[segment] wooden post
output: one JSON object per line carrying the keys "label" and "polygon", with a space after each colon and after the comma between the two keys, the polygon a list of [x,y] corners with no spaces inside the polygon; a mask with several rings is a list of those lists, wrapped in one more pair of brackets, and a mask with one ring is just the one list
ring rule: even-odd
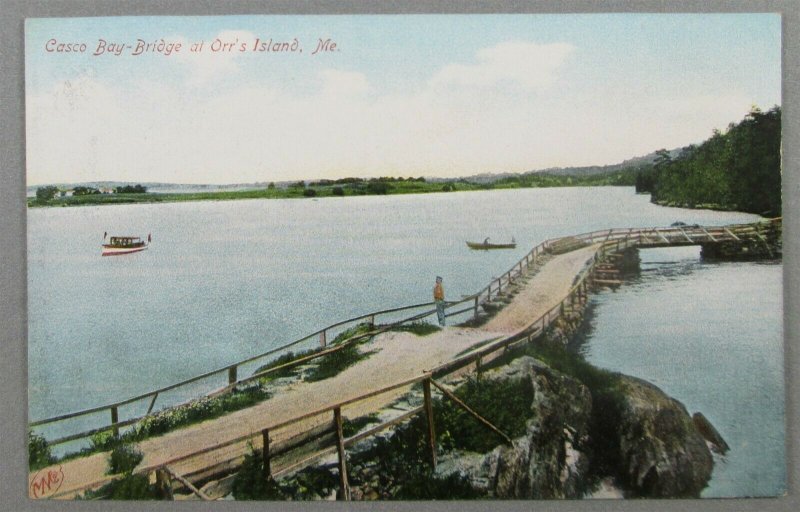
{"label": "wooden post", "polygon": [[424,400],[424,404],[428,425],[428,440],[431,458],[431,464],[433,469],[435,469],[437,464],[437,459],[435,439],[435,433],[431,394],[431,379],[429,378],[423,381]]}
{"label": "wooden post", "polygon": [[342,421],[341,408],[337,406],[334,410],[334,419],[336,426],[339,475],[341,498],[345,501],[350,501],[351,498],[346,466],[346,454],[344,444],[343,426]]}
{"label": "wooden post", "polygon": [[477,380],[480,380],[482,369],[482,359],[483,358],[479,357],[476,360],[476,372]]}
{"label": "wooden post", "polygon": [[478,314],[478,307],[479,303],[478,296],[476,296],[474,300],[474,316],[477,320]]}
{"label": "wooden post", "polygon": [[270,442],[269,429],[262,429],[262,442],[263,476],[265,481],[269,481],[272,477],[271,471]]}
{"label": "wooden post", "polygon": [[171,480],[169,474],[162,468],[160,468],[155,471],[156,481],[156,487],[161,495],[161,498],[165,500],[174,500],[174,496],[172,491]]}
{"label": "wooden post", "polygon": [[498,285],[498,295],[501,293],[502,289],[502,277],[500,279],[499,277],[497,281]]}
{"label": "wooden post", "polygon": [[234,366],[228,368],[228,383],[231,384],[237,382],[237,367],[235,364]]}
{"label": "wooden post", "polygon": [[371,315],[368,320],[368,322],[370,326],[374,326],[375,324],[375,315]]}
{"label": "wooden post", "polygon": [[326,331],[324,330],[320,333],[319,338],[319,342],[321,347],[325,349],[327,341],[326,338]]}
{"label": "wooden post", "polygon": [[[118,423],[118,410],[117,406],[113,406],[112,408],[111,406],[111,421],[112,425],[114,425]],[[115,438],[119,438],[119,428],[115,426],[114,426],[112,431]]]}

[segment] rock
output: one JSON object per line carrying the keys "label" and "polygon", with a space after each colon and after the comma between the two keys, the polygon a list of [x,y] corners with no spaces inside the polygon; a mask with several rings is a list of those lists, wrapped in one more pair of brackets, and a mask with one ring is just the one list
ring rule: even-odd
{"label": "rock", "polygon": [[483,378],[493,380],[530,379],[534,390],[534,399],[531,405],[532,417],[527,423],[526,434],[515,439],[511,446],[501,445],[478,460],[474,454],[461,455],[459,462],[452,462],[441,471],[452,470],[468,477],[473,487],[497,498],[531,499],[576,498],[582,496],[583,476],[589,463],[584,454],[575,448],[576,441],[585,439],[591,410],[591,398],[587,389],[579,382],[552,369],[540,361],[530,357],[522,357],[503,367],[486,373]]}
{"label": "rock", "polygon": [[645,497],[697,497],[709,481],[713,467],[713,458],[703,438],[697,430],[684,406],[679,402],[667,396],[658,388],[647,382],[627,376],[621,376],[624,389],[624,406],[619,423],[619,454],[624,484],[637,495]]}
{"label": "rock", "polygon": [[[501,445],[482,457],[472,453],[459,453],[443,458],[437,473],[443,475],[454,473],[467,477],[474,488],[494,497],[506,499],[535,499],[580,498],[586,493],[589,457],[585,450],[606,456],[619,466],[609,470],[622,476],[621,484],[635,496],[658,497],[697,497],[710,479],[713,463],[710,452],[683,405],[646,381],[619,375],[622,389],[616,398],[618,405],[614,407],[603,401],[594,405],[589,390],[580,382],[551,368],[532,357],[522,357],[503,367],[485,373],[484,379],[531,379],[535,395],[531,406],[532,418],[528,420],[525,434],[513,440],[512,446]],[[589,439],[590,423],[598,414],[606,422],[608,439]]]}
{"label": "rock", "polygon": [[692,417],[693,424],[698,431],[703,437],[707,441],[712,444],[712,450],[723,455],[729,450],[729,446],[722,437],[721,435],[704,415],[697,411]]}

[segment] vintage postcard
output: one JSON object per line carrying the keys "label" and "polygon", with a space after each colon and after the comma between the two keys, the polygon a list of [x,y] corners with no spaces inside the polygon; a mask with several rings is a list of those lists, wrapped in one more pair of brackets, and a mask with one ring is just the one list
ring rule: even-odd
{"label": "vintage postcard", "polygon": [[772,13],[610,14],[290,15],[31,18],[25,22],[25,101],[27,178],[29,495],[31,499],[186,500],[496,500],[772,497],[786,493],[781,170],[781,15]]}

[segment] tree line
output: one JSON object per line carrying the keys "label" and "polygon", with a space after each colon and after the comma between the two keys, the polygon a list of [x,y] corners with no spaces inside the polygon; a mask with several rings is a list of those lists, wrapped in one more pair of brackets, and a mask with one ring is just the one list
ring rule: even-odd
{"label": "tree line", "polygon": [[635,184],[637,192],[650,192],[652,202],[667,205],[735,210],[769,216],[781,216],[781,108],[776,106],[765,113],[754,107],[739,124],[731,123],[725,132],[716,129],[712,136],[700,145],[692,145],[682,149],[681,153],[673,159],[666,150],[659,150],[654,162],[637,173]]}

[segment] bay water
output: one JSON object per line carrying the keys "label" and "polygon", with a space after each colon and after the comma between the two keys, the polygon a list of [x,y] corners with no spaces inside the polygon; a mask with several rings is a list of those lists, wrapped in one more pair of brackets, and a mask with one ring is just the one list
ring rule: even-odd
{"label": "bay water", "polygon": [[[610,228],[667,226],[675,221],[712,225],[754,221],[754,215],[659,207],[629,187],[579,188],[575,187],[409,195],[285,200],[249,200],[30,209],[28,213],[28,410],[31,421],[114,402],[212,370],[292,341],[337,321],[388,308],[430,301],[435,276],[442,275],[448,300],[475,293],[515,264],[526,252],[545,239]],[[641,281],[595,297],[595,328],[582,347],[591,362],[651,380],[692,410],[700,410],[714,422],[732,446],[726,464],[718,464],[709,495],[771,494],[784,483],[784,472],[765,472],[750,456],[735,458],[742,446],[768,439],[772,449],[754,453],[782,468],[783,437],[781,264],[701,264],[696,251],[656,257],[651,268],[646,256]],[[104,231],[113,236],[153,236],[149,250],[128,256],[100,257]],[[466,240],[481,241],[488,236],[494,242],[517,241],[517,249],[505,251],[469,251]],[[619,344],[627,338],[650,340],[658,334],[666,346],[646,352]],[[674,383],[651,372],[653,365],[681,375]],[[653,312],[679,322],[638,321]],[[715,357],[689,359],[685,345]],[[715,286],[718,301],[697,294]],[[779,403],[765,422],[765,402]],[[59,425],[41,430],[49,435],[63,435]],[[743,415],[757,419],[749,428],[740,427]],[[684,276],[687,288],[675,287],[683,281],[669,278],[671,272]],[[719,384],[717,398],[710,398],[709,383]],[[721,483],[737,472],[745,472],[730,485]],[[708,402],[726,402],[719,414]],[[761,482],[753,487],[741,487],[747,478]],[[741,440],[730,433],[727,424],[741,431]],[[729,376],[748,373],[748,381]],[[633,304],[616,302],[624,296]],[[670,292],[661,296],[659,285]]]}

